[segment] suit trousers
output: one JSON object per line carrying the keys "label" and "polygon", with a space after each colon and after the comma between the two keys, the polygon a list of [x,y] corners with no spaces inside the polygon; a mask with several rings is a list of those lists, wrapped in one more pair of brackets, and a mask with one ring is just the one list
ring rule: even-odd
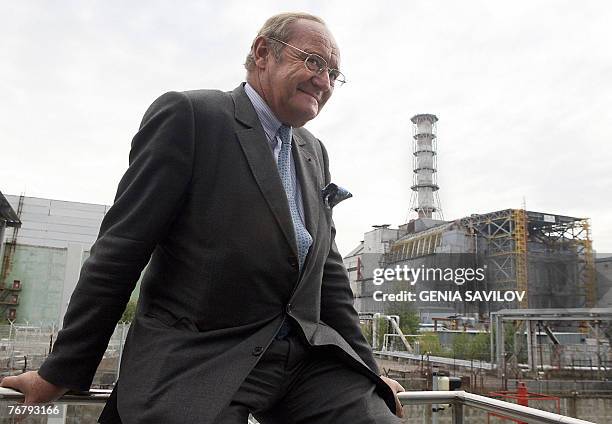
{"label": "suit trousers", "polygon": [[402,421],[391,412],[382,398],[378,395],[374,382],[366,376],[352,369],[339,359],[338,352],[326,347],[310,347],[298,334],[292,333],[284,339],[274,339],[257,364],[234,395],[229,405],[223,409],[214,424],[246,424],[250,412],[262,424],[375,424],[398,424]]}

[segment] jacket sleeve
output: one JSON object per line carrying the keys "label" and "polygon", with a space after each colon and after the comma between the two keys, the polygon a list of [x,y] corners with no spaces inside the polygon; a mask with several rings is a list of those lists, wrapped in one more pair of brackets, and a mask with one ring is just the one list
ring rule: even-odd
{"label": "jacket sleeve", "polygon": [[[330,249],[324,265],[321,298],[321,319],[337,331],[349,344],[371,370],[379,376],[380,372],[372,353],[372,349],[366,340],[361,330],[358,314],[353,306],[354,300],[350,284],[348,274],[335,242],[336,229],[332,219]],[[328,157],[325,148],[321,142],[321,148],[324,162],[325,184],[329,183],[331,179],[329,174]]]}
{"label": "jacket sleeve", "polygon": [[114,203],[103,219],[97,241],[93,244],[89,257],[83,265],[78,282],[70,300],[61,330],[50,354],[38,371],[43,378],[54,384],[75,390],[88,390],[108,342],[136,284],[156,245],[164,236],[190,183],[193,165],[194,135],[194,117],[190,100],[182,93],[170,92],[158,98],[146,112],[140,127],[132,142],[128,168],[119,184]]}

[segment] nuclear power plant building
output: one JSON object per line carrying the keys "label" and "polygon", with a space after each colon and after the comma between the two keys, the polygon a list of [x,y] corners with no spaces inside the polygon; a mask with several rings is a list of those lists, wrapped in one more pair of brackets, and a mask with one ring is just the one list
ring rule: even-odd
{"label": "nuclear power plant building", "polygon": [[[388,225],[378,225],[364,234],[363,240],[344,258],[355,299],[355,306],[359,313],[389,313],[389,309],[398,309],[388,297],[382,300],[382,293],[399,294],[414,293],[414,299],[401,301],[417,312],[425,323],[430,317],[458,314],[483,318],[496,311],[504,309],[575,308],[608,307],[607,300],[600,301],[609,290],[609,281],[602,282],[608,286],[598,292],[594,253],[592,247],[590,223],[587,218],[566,216],[562,214],[514,209],[505,209],[482,214],[474,214],[450,220],[444,220],[438,195],[437,172],[437,116],[429,114],[413,116],[413,183],[410,209],[415,218],[395,229]],[[467,282],[441,281],[439,277],[410,284],[397,278],[381,283],[379,276],[386,270],[411,269],[448,269],[469,268],[481,272],[484,278]],[[471,296],[475,291],[501,297],[486,300]],[[444,292],[460,292],[460,298],[445,297]]]}

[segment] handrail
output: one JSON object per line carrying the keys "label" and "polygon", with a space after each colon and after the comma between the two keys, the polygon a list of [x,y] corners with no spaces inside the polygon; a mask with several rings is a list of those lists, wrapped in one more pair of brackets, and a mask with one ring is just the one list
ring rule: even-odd
{"label": "handrail", "polygon": [[[530,424],[597,424],[592,422],[565,416],[529,407],[520,405],[462,391],[412,391],[397,393],[402,405],[429,404],[453,404],[453,424],[463,424],[463,407],[472,407],[499,414],[512,418],[528,422]],[[93,389],[82,394],[66,394],[54,403],[65,404],[98,404],[106,402],[110,394],[111,390]],[[23,393],[7,388],[0,388],[0,401],[23,401]]]}
{"label": "handrail", "polygon": [[[102,389],[91,389],[89,392],[77,393],[69,392],[52,403],[61,404],[83,405],[98,404],[105,404],[112,390]],[[21,402],[25,399],[21,392],[12,389],[0,387],[0,401],[12,401]]]}
{"label": "handrail", "polygon": [[[403,405],[420,404],[442,404],[447,403],[481,409],[488,412],[492,412],[516,419],[528,422],[530,424],[597,424],[592,422],[565,416],[529,407],[520,405],[462,391],[419,391],[415,392],[402,392],[397,394]],[[463,422],[456,419],[454,422]]]}

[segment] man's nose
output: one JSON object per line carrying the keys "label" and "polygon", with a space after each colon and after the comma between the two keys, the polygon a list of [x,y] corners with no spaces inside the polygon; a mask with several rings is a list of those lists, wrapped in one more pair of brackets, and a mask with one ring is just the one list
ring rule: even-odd
{"label": "man's nose", "polygon": [[329,73],[325,70],[319,74],[314,74],[312,80],[315,86],[316,86],[325,92],[331,91],[332,87]]}

